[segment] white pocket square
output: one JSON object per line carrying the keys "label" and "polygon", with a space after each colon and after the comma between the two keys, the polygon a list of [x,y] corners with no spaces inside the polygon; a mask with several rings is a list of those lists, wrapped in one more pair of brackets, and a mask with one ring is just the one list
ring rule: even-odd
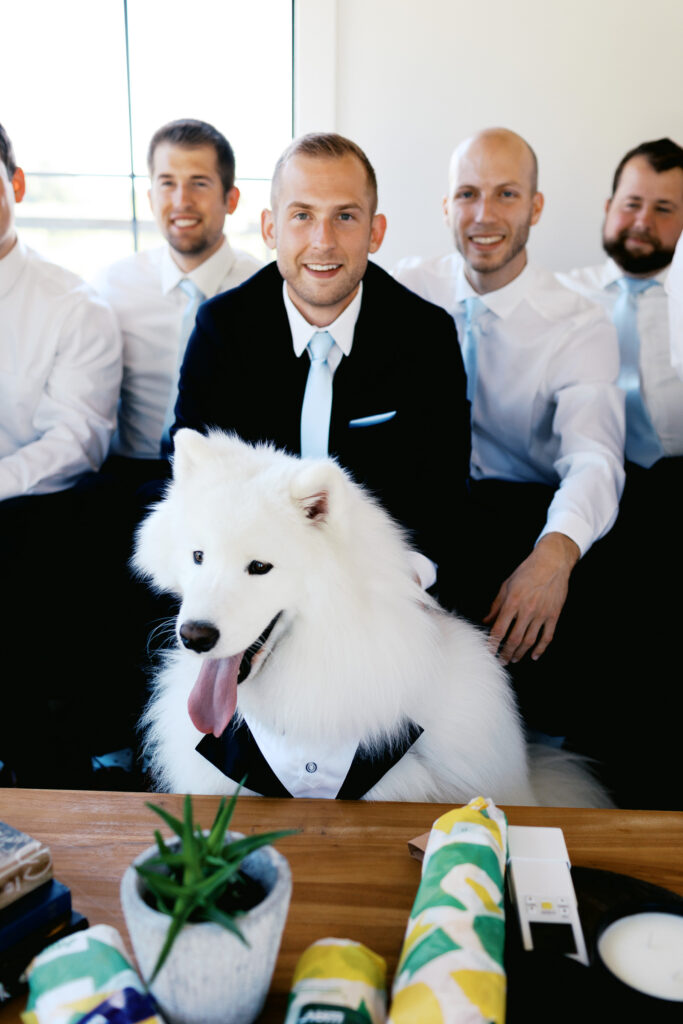
{"label": "white pocket square", "polygon": [[349,428],[355,428],[373,426],[383,423],[393,418],[396,414],[396,410],[387,412],[350,420],[348,424]]}

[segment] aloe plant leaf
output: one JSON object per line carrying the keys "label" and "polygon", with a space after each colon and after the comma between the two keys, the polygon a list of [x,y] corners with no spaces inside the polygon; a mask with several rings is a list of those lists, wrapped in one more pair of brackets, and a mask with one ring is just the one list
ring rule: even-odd
{"label": "aloe plant leaf", "polygon": [[148,858],[145,862],[145,866],[152,866],[165,867],[171,869],[181,867],[186,863],[186,855],[181,851],[170,850],[167,846],[167,852]]}
{"label": "aloe plant leaf", "polygon": [[266,845],[271,844],[279,839],[289,835],[295,834],[300,830],[292,829],[288,829],[253,835],[249,835],[227,844],[223,849],[223,859],[227,861],[228,859],[233,860],[237,859],[241,862],[249,853]]}
{"label": "aloe plant leaf", "polygon": [[205,917],[209,920],[220,925],[233,933],[248,947],[249,943],[232,917],[228,914],[213,906],[206,909],[205,913]]}
{"label": "aloe plant leaf", "polygon": [[182,827],[182,822],[167,811],[161,806],[146,802],[146,806],[160,816],[171,829],[174,832],[182,839],[183,832]]}
{"label": "aloe plant leaf", "polygon": [[[211,828],[206,835],[193,820],[192,798],[189,794],[185,796],[182,822],[162,807],[149,803],[148,807],[160,816],[179,840],[166,843],[157,829],[155,835],[158,853],[136,868],[154,899],[158,910],[168,915],[171,919],[164,943],[150,980],[150,984],[158,974],[184,924],[189,920],[208,920],[219,924],[246,941],[235,921],[245,910],[230,911],[230,905],[239,905],[248,884],[239,869],[248,854],[283,837],[298,833],[297,829],[280,830],[258,835],[252,835],[226,842],[226,834],[244,780],[229,800],[221,799]],[[215,905],[219,900],[226,909],[220,909]]]}
{"label": "aloe plant leaf", "polygon": [[169,849],[164,840],[159,830],[155,830],[154,834],[157,847],[159,851],[160,856],[167,856],[169,853]]}
{"label": "aloe plant leaf", "polygon": [[176,899],[186,895],[194,899],[196,889],[201,884],[202,880],[200,879],[196,882],[188,883],[174,879],[166,875],[162,875],[155,871],[148,871],[144,868],[138,867],[138,872],[145,880],[146,885],[152,892]]}
{"label": "aloe plant leaf", "polygon": [[186,908],[182,911],[178,912],[171,919],[164,943],[161,950],[152,974],[148,983],[150,986],[156,977],[168,956],[177,936],[189,917],[192,908]]}
{"label": "aloe plant leaf", "polygon": [[207,877],[197,883],[194,888],[194,894],[199,898],[205,899],[207,895],[211,893],[220,886],[228,882],[236,873],[239,869],[239,864],[225,866],[223,870]]}
{"label": "aloe plant leaf", "polygon": [[214,822],[207,840],[207,849],[210,854],[214,854],[222,848],[225,838],[225,834],[233,814],[239,790],[239,787],[229,801],[222,799],[219,805]]}

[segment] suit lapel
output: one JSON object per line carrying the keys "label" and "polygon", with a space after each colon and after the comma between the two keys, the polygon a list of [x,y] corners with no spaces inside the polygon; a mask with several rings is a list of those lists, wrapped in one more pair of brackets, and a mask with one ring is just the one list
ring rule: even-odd
{"label": "suit lapel", "polygon": [[[252,413],[246,412],[250,425],[249,440],[270,440],[296,454],[300,453],[300,415],[308,372],[309,360],[305,353],[298,359],[294,354],[291,333],[282,295],[282,278],[275,263],[264,277],[260,295],[256,297],[261,309],[255,309],[253,321],[255,329],[253,333],[246,332],[242,341],[244,368],[242,373],[244,392],[244,408],[252,407]],[[232,344],[228,336],[227,343]]]}

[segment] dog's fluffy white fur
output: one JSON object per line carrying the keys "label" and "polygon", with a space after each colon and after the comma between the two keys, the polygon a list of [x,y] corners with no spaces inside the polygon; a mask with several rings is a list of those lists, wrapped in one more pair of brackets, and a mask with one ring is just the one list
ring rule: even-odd
{"label": "dog's fluffy white fur", "polygon": [[[182,601],[177,623],[213,623],[219,634],[211,659],[227,658],[250,647],[278,612],[282,613],[238,692],[237,712],[300,745],[324,737],[330,747],[356,739],[371,748],[395,739],[412,719],[425,731],[403,757],[366,795],[365,799],[464,802],[480,794],[506,804],[603,805],[609,801],[578,760],[559,752],[529,752],[505,671],[487,648],[485,637],[472,625],[442,610],[417,584],[405,535],[381,507],[332,460],[301,460],[268,446],[253,447],[230,435],[182,430],[176,434],[172,484],[139,529],[133,565],[158,589],[176,594]],[[228,794],[236,785],[194,750],[201,736],[188,715],[187,702],[206,655],[179,648],[165,657],[143,723],[152,771],[159,789]],[[247,571],[254,561],[273,566],[264,575]],[[193,553],[204,553],[199,565]]]}

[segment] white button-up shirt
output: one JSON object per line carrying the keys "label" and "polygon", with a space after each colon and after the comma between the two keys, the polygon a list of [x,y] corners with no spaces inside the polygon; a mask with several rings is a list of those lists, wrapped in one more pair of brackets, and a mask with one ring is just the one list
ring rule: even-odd
{"label": "white button-up shirt", "polygon": [[239,285],[262,266],[261,262],[247,253],[233,249],[226,238],[217,251],[191,272],[185,273],[176,264],[167,245],[133,255],[107,268],[92,282],[115,312],[123,335],[124,368],[117,431],[112,444],[113,453],[134,458],[158,458],[166,413],[178,380],[180,358],[179,347],[183,314],[188,302],[187,296],[178,285],[187,277],[209,298]]}
{"label": "white button-up shirt", "polygon": [[[623,485],[624,395],[616,386],[619,364],[616,330],[601,309],[560,285],[550,272],[529,264],[515,279],[501,289],[477,296],[487,309],[478,322],[477,377],[472,413],[472,475],[474,479],[494,478],[522,482],[538,482],[557,486],[541,536],[554,530],[572,538],[583,555],[596,539],[604,535],[615,521]],[[403,260],[394,273],[399,281],[423,297],[443,307],[454,316],[461,344],[465,336],[464,299],[477,295],[465,277],[463,257],[454,253],[433,260]]]}
{"label": "white button-up shirt", "polygon": [[672,363],[680,378],[683,379],[683,232],[678,241],[665,286],[669,299],[669,310],[670,344]]}
{"label": "white button-up shirt", "polygon": [[53,493],[69,486],[84,472],[98,469],[106,455],[113,429],[121,379],[121,340],[115,317],[105,303],[76,275],[47,261],[18,241],[0,263],[0,501],[21,495]]}
{"label": "white button-up shirt", "polygon": [[[666,455],[683,455],[683,386],[672,365],[669,331],[669,314],[666,290],[667,274],[665,270],[651,278],[656,284],[633,297],[637,303],[637,325],[640,341],[640,356],[639,363],[641,395]],[[557,276],[562,283],[595,302],[600,303],[611,317],[621,291],[618,281],[625,273],[611,258],[601,265],[577,269]]]}

